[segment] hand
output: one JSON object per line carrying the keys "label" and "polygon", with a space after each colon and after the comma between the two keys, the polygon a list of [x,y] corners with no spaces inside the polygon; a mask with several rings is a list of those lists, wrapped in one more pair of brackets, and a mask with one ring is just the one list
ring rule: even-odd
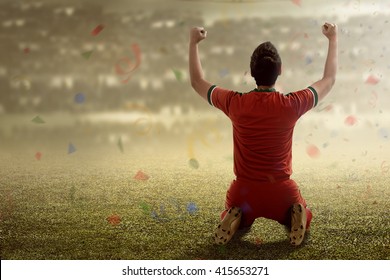
{"label": "hand", "polygon": [[336,38],[337,36],[337,25],[335,24],[328,23],[326,22],[322,27],[322,33],[329,39]]}
{"label": "hand", "polygon": [[196,44],[200,42],[201,40],[205,39],[207,35],[207,31],[202,27],[193,27],[190,31],[190,43],[194,43]]}

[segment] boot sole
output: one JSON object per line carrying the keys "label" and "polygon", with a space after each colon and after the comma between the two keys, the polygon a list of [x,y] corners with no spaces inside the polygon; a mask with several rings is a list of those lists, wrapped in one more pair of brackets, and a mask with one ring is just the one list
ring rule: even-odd
{"label": "boot sole", "polygon": [[307,217],[306,216],[306,211],[305,207],[301,204],[295,204],[292,206],[291,213],[291,228],[289,236],[291,245],[297,246],[301,244],[304,238],[306,230]]}
{"label": "boot sole", "polygon": [[[242,212],[240,208],[236,207],[232,207],[225,216],[223,220],[221,222],[216,228],[214,237],[215,239],[215,243],[221,245],[225,244],[230,241],[236,231],[237,231],[242,215]],[[232,227],[233,223],[237,223],[239,224],[235,224],[235,227]]]}

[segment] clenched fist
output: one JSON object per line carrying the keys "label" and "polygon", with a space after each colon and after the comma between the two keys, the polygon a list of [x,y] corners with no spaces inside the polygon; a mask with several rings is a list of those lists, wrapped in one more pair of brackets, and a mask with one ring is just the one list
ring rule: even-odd
{"label": "clenched fist", "polygon": [[201,40],[205,39],[207,35],[207,31],[202,27],[193,27],[190,31],[190,43],[194,43],[196,44],[200,42]]}
{"label": "clenched fist", "polygon": [[322,33],[329,39],[331,39],[337,37],[337,25],[335,24],[328,23],[326,22],[322,27]]}

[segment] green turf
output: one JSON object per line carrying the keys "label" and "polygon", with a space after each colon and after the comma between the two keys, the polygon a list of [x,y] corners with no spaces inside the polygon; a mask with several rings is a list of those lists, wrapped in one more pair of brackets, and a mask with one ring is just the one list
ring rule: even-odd
{"label": "green turf", "polygon": [[[226,246],[214,246],[212,237],[214,229],[219,220],[219,214],[223,207],[225,192],[232,178],[232,164],[231,157],[224,155],[205,157],[199,160],[199,168],[195,169],[182,154],[172,156],[132,154],[101,155],[94,158],[79,151],[71,155],[44,155],[40,161],[16,156],[4,156],[0,173],[0,194],[1,202],[0,233],[1,259],[201,259],[390,259],[389,176],[366,166],[356,167],[353,174],[348,165],[327,163],[314,164],[310,161],[295,163],[294,176],[314,214],[311,231],[304,245],[295,248],[289,245],[284,228],[276,222],[264,219],[257,219],[251,232],[240,240],[236,238]],[[140,170],[150,176],[148,180],[140,181],[132,178]],[[111,225],[108,218],[112,215],[119,215],[120,223]]]}

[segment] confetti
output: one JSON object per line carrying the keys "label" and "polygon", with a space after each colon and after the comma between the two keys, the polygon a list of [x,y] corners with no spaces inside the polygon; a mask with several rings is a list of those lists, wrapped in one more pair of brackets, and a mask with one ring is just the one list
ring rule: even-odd
{"label": "confetti", "polygon": [[117,143],[117,145],[118,147],[122,154],[123,152],[124,154],[124,150],[122,140],[120,136]]}
{"label": "confetti", "polygon": [[352,126],[356,124],[357,122],[357,121],[356,117],[355,117],[351,115],[347,117],[346,118],[344,121],[345,124],[349,126]]}
{"label": "confetti", "polygon": [[223,245],[218,245],[218,249],[219,253],[224,254],[226,254],[227,251],[225,246]]}
{"label": "confetti", "polygon": [[306,56],[305,61],[306,65],[308,65],[312,63],[313,61],[313,60],[310,56]]}
{"label": "confetti", "polygon": [[318,158],[320,155],[320,151],[315,145],[311,144],[309,145],[308,145],[306,149],[306,153],[312,158]]}
{"label": "confetti", "polygon": [[143,210],[144,214],[148,215],[150,211],[150,207],[151,209],[150,205],[146,204],[148,203],[142,202],[141,201],[140,205],[139,205],[142,210]]}
{"label": "confetti", "polygon": [[183,73],[179,70],[175,69],[172,69],[173,72],[175,76],[177,81],[182,82],[183,80]]}
{"label": "confetti", "polygon": [[255,239],[255,244],[258,246],[262,244],[263,244],[263,240],[261,238],[257,237]]}
{"label": "confetti", "polygon": [[366,79],[366,83],[371,85],[375,85],[379,83],[380,79],[377,77],[373,75],[371,75]]}
{"label": "confetti", "polygon": [[198,169],[199,167],[199,163],[195,158],[191,158],[189,161],[190,168],[191,167],[194,169]]}
{"label": "confetti", "polygon": [[25,54],[29,54],[30,52],[30,48],[27,47],[23,49],[23,51]]}
{"label": "confetti", "polygon": [[[189,159],[190,157],[189,163],[190,167],[194,168],[195,169],[199,168],[199,164],[195,157],[194,151],[194,147],[196,140],[200,141],[204,146],[211,147],[210,143],[215,143],[221,140],[221,136],[219,131],[218,130],[214,128],[210,128],[211,132],[209,130],[205,131],[208,133],[202,132],[202,131],[198,133],[194,132],[188,136],[187,141],[188,153]],[[208,137],[211,133],[215,134],[215,139],[209,140],[211,139],[207,139]]]}
{"label": "confetti", "polygon": [[141,171],[140,169],[134,177],[134,179],[139,180],[145,181],[149,179],[149,176]]}
{"label": "confetti", "polygon": [[86,60],[88,60],[92,54],[93,52],[93,50],[89,50],[91,51],[87,51],[81,54]]}
{"label": "confetti", "polygon": [[[132,50],[135,56],[136,60],[135,64],[132,64],[130,58],[126,57],[119,59],[115,65],[115,70],[118,76],[124,76],[122,82],[122,83],[126,83],[130,80],[131,76],[130,74],[140,66],[141,62],[141,51],[137,43],[132,45]],[[121,64],[125,64],[125,69],[122,68]]]}
{"label": "confetti", "polygon": [[85,95],[82,93],[78,93],[74,96],[74,100],[77,104],[81,104],[85,102]]}
{"label": "confetti", "polygon": [[40,160],[42,156],[42,153],[40,152],[36,152],[35,157],[37,160]]}
{"label": "confetti", "polygon": [[114,214],[106,218],[106,220],[109,221],[107,222],[113,226],[115,226],[119,224],[120,224],[121,220],[120,216],[116,214]]}
{"label": "confetti", "polygon": [[389,132],[386,128],[383,128],[379,129],[379,134],[380,138],[387,140],[389,140],[390,136],[389,138]]}
{"label": "confetti", "polygon": [[301,0],[291,0],[292,3],[300,7],[301,7]]}
{"label": "confetti", "polygon": [[33,123],[39,124],[43,124],[46,122],[38,115],[31,120]]}
{"label": "confetti", "polygon": [[71,143],[69,143],[68,148],[68,154],[70,154],[76,152],[76,147]]}
{"label": "confetti", "polygon": [[104,25],[100,24],[98,25],[91,31],[91,34],[92,36],[96,36],[104,29]]}
{"label": "confetti", "polygon": [[227,76],[228,74],[229,76],[229,70],[225,68],[226,69],[221,69],[219,72],[220,77],[223,78]]}
{"label": "confetti", "polygon": [[330,145],[328,144],[330,143],[327,142],[323,143],[322,147],[325,148],[326,148]]}
{"label": "confetti", "polygon": [[198,210],[198,208],[194,202],[189,202],[191,203],[188,203],[186,208],[189,214],[191,215],[195,214]]}

